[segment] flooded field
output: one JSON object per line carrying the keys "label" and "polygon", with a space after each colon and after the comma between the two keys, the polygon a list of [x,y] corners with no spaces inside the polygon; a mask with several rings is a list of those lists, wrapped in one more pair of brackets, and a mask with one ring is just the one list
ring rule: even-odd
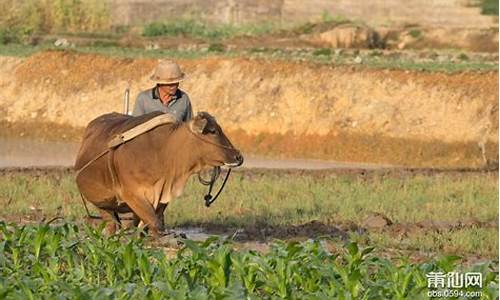
{"label": "flooded field", "polygon": [[78,150],[79,144],[68,142],[41,141],[19,138],[9,138],[11,139],[0,138],[0,168],[8,167],[57,166],[70,166],[74,164],[75,157]]}

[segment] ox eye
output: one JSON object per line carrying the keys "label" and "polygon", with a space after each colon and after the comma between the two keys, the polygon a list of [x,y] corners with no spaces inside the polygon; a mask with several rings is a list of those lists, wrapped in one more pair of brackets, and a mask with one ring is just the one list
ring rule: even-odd
{"label": "ox eye", "polygon": [[216,134],[216,129],[214,128],[208,128],[206,131],[207,134]]}

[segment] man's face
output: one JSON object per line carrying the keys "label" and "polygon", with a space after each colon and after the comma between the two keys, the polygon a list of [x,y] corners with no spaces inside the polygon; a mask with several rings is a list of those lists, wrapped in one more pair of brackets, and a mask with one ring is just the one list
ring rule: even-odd
{"label": "man's face", "polygon": [[171,96],[175,95],[179,85],[179,83],[174,83],[170,84],[158,84],[159,91],[160,95],[162,98],[166,96]]}

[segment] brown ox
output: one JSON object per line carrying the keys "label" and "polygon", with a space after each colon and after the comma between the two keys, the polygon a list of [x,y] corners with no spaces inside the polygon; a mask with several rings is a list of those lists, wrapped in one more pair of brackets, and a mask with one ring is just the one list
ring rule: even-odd
{"label": "brown ox", "polygon": [[[231,143],[213,117],[204,112],[199,114],[190,121],[185,123],[179,122],[163,124],[125,143],[88,165],[77,175],[76,182],[83,197],[98,208],[103,219],[110,221],[117,217],[117,213],[133,212],[137,223],[140,219],[146,224],[153,235],[157,235],[164,230],[163,214],[168,202],[181,194],[188,179],[191,175],[207,168],[218,166],[236,167],[243,163],[243,156]],[[110,138],[148,120],[161,114],[159,111],[145,115],[136,117],[114,113],[103,115],[90,122],[86,129],[83,141],[76,160],[75,169],[79,170],[96,157],[105,149]],[[109,222],[108,230],[113,233],[116,229],[115,222]]]}

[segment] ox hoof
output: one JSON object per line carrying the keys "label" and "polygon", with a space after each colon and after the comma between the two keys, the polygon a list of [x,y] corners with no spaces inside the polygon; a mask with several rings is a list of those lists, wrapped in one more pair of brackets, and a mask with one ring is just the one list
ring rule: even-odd
{"label": "ox hoof", "polygon": [[187,239],[187,235],[184,233],[174,233],[174,237],[177,238],[183,239]]}
{"label": "ox hoof", "polygon": [[182,238],[178,238],[180,237],[173,235],[175,234],[169,234],[161,237],[157,240],[160,245],[164,247],[173,248],[177,248],[183,245]]}
{"label": "ox hoof", "polygon": [[166,236],[182,239],[187,239],[187,235],[186,234],[182,232],[178,233],[172,230],[165,230],[161,233],[161,237],[168,237]]}

